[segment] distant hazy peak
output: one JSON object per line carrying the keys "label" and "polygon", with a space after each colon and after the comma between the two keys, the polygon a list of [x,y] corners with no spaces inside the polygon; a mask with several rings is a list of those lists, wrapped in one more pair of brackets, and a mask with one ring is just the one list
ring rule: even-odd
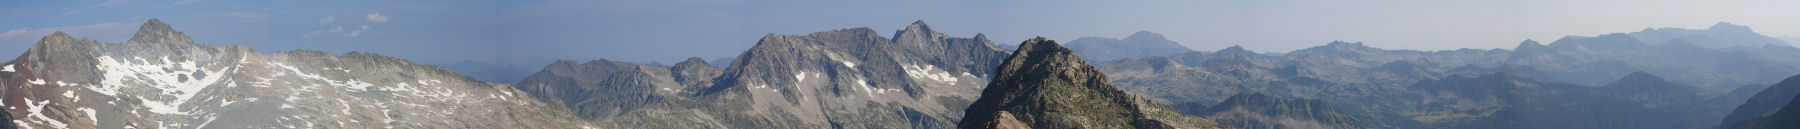
{"label": "distant hazy peak", "polygon": [[1372,47],[1369,47],[1365,46],[1363,42],[1357,42],[1337,41],[1333,41],[1324,46],[1327,46],[1325,47],[1344,49],[1372,49]]}
{"label": "distant hazy peak", "polygon": [[710,65],[710,63],[699,57],[690,57],[683,61],[676,64],[676,66],[681,66],[685,64],[693,64],[706,65]]}
{"label": "distant hazy peak", "polygon": [[1545,45],[1537,41],[1531,39],[1527,39],[1527,40],[1521,42],[1516,48],[1536,47],[1541,47],[1545,46]]}
{"label": "distant hazy peak", "polygon": [[1126,37],[1125,40],[1158,40],[1156,41],[1166,40],[1166,39],[1163,35],[1156,33],[1148,31],[1138,31]]}
{"label": "distant hazy peak", "polygon": [[1227,48],[1214,52],[1214,54],[1233,55],[1257,54],[1253,51],[1247,50],[1242,47],[1237,45],[1234,45]]}
{"label": "distant hazy peak", "polygon": [[1708,31],[1740,31],[1747,32],[1752,30],[1748,27],[1743,25],[1732,24],[1727,22],[1719,22],[1709,28],[1708,27]]}

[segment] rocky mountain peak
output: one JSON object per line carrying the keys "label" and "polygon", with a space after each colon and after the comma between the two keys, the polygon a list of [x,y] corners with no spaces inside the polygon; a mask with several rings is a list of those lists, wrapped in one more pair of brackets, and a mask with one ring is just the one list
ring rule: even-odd
{"label": "rocky mountain peak", "polygon": [[966,110],[965,115],[960,123],[960,128],[1220,128],[1208,120],[1176,113],[1171,110],[1120,90],[1113,86],[1104,75],[1075,55],[1074,51],[1063,47],[1048,39],[1039,37],[1024,41],[1019,49],[1001,65],[994,78],[982,92],[982,97],[978,99]]}
{"label": "rocky mountain peak", "polygon": [[687,59],[674,65],[675,67],[686,66],[710,66],[711,64],[703,59],[698,57],[691,57]]}
{"label": "rocky mountain peak", "polygon": [[1258,54],[1253,51],[1247,50],[1242,47],[1237,45],[1232,46],[1215,52],[1211,55],[1230,56],[1234,56],[1232,55],[1241,56],[1245,56],[1256,55]]}
{"label": "rocky mountain peak", "polygon": [[909,25],[904,29],[896,32],[894,37],[894,41],[898,43],[906,43],[903,41],[910,39],[933,39],[941,37],[946,37],[942,34],[934,31],[922,20],[919,20]]}
{"label": "rocky mountain peak", "polygon": [[194,44],[193,40],[182,32],[176,30],[168,24],[164,23],[157,19],[153,18],[144,23],[132,38],[127,43],[153,43],[176,44]]}
{"label": "rocky mountain peak", "polygon": [[1523,41],[1517,46],[1515,50],[1523,49],[1526,48],[1530,48],[1541,47],[1545,46],[1545,45],[1537,41],[1529,39]]}

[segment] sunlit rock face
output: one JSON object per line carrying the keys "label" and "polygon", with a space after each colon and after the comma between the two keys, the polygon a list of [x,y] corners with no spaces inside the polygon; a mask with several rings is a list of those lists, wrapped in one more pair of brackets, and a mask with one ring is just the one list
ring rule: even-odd
{"label": "sunlit rock face", "polygon": [[578,128],[590,125],[559,106],[533,99],[528,94],[505,85],[474,81],[439,67],[414,64],[405,60],[369,53],[352,52],[340,55],[306,50],[276,52],[266,54],[241,46],[219,46],[195,44],[188,36],[157,20],[151,18],[127,43],[103,43],[74,37],[60,32],[47,36],[15,60],[0,65],[0,95],[4,95],[4,109],[15,117],[10,122],[25,128]]}

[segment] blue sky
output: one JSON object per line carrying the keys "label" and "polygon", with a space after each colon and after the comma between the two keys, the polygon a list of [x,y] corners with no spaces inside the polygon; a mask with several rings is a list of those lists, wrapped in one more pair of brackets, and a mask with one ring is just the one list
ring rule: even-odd
{"label": "blue sky", "polygon": [[1014,44],[1030,37],[1043,36],[1062,41],[1091,36],[1122,37],[1137,31],[1155,31],[1192,48],[1211,51],[1238,44],[1255,51],[1288,51],[1339,40],[1362,41],[1371,46],[1394,49],[1437,50],[1464,48],[1508,48],[1526,39],[1548,41],[1568,35],[1590,35],[1637,31],[1649,27],[1704,28],[1720,21],[1746,25],[1763,34],[1778,37],[1800,35],[1800,6],[1800,2],[1788,0],[1600,0],[1589,1],[1537,0],[1488,1],[1461,0],[1336,1],[1196,0],[1102,1],[1025,1],[1021,0],[957,1],[937,0],[915,1],[662,0],[533,0],[511,1],[485,0],[342,0],[268,0],[238,1],[216,0],[0,0],[0,49],[0,53],[17,53],[50,32],[61,31],[106,42],[120,42],[128,38],[142,21],[154,17],[170,23],[202,44],[241,44],[266,52],[306,49],[336,52],[367,51],[429,63],[463,61],[524,63],[530,68],[550,59],[606,59],[639,62],[659,61],[668,64],[690,57],[714,58],[736,56],[766,33],[799,34],[845,28],[870,27],[886,36],[916,20],[925,20],[936,30],[964,38],[983,32],[999,44]]}

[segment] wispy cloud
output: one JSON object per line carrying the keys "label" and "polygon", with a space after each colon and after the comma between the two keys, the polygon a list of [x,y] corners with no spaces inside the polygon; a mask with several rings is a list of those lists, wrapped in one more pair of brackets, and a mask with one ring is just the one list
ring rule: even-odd
{"label": "wispy cloud", "polygon": [[368,32],[373,28],[371,25],[362,25],[356,28],[346,29],[344,26],[341,25],[330,28],[332,29],[326,29],[314,30],[300,36],[303,38],[311,38],[327,36],[336,36],[349,37],[353,38],[362,36]]}
{"label": "wispy cloud", "polygon": [[221,17],[235,17],[239,18],[258,19],[267,19],[270,17],[268,14],[248,12],[226,12],[222,13],[210,13],[198,14],[190,15],[190,17],[202,18]]}
{"label": "wispy cloud", "polygon": [[125,1],[127,0],[106,0],[104,2],[90,6],[63,13],[63,14],[56,16],[56,18],[66,17],[67,16],[79,13],[85,12],[89,10],[96,9],[105,6],[107,6],[120,3]]}
{"label": "wispy cloud", "polygon": [[[4,32],[0,32],[0,42],[5,42],[9,43],[18,42],[32,42],[42,37],[57,31],[61,31],[72,35],[81,36],[111,36],[117,33],[131,33],[133,28],[135,27],[133,23],[104,23],[80,26],[49,27],[45,28],[23,28],[11,29]],[[124,36],[129,34],[120,34]]]}
{"label": "wispy cloud", "polygon": [[[378,24],[387,22],[390,18],[386,15],[377,12],[375,13],[371,13],[365,14],[363,18],[369,22],[359,25],[358,25],[353,28],[345,28],[343,24],[335,24],[337,19],[335,15],[323,17],[319,22],[323,26],[329,26],[332,28],[326,29],[319,29],[310,31],[300,36],[302,38],[312,38],[328,36],[337,36],[353,38],[364,36],[372,32],[374,27],[372,24]],[[348,24],[352,24],[357,23],[354,21],[347,21]]]}
{"label": "wispy cloud", "polygon": [[328,16],[324,18],[322,18],[319,22],[320,25],[324,25],[329,24],[336,21],[335,15],[332,16]]}
{"label": "wispy cloud", "polygon": [[189,4],[201,1],[202,0],[182,0],[173,4],[173,6],[177,6]]}
{"label": "wispy cloud", "polygon": [[365,14],[365,19],[372,22],[381,23],[387,22],[389,18],[386,16],[379,13],[371,13],[366,15]]}

